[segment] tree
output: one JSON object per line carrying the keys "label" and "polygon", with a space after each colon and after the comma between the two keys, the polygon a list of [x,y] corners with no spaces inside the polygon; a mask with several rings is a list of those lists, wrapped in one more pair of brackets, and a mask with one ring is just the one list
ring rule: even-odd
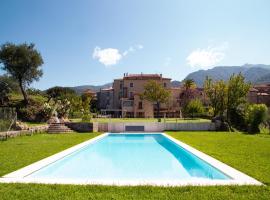
{"label": "tree", "polygon": [[198,99],[194,99],[192,100],[188,103],[184,109],[184,112],[189,115],[191,115],[191,116],[193,119],[195,115],[198,116],[203,114],[204,112],[204,108],[202,102]]}
{"label": "tree", "polygon": [[40,53],[34,48],[34,44],[25,44],[27,43],[16,45],[11,43],[7,43],[2,45],[0,51],[0,61],[3,65],[2,69],[12,76],[16,80],[17,80],[22,93],[24,98],[24,101],[27,105],[29,102],[26,90],[26,87],[30,85],[34,81],[38,81],[40,77],[41,77],[43,73],[40,67],[43,63],[43,60]]}
{"label": "tree", "polygon": [[11,90],[11,92],[17,93],[20,92],[20,88],[19,85],[15,79],[10,76],[9,76],[5,74],[5,75],[0,76],[0,82],[2,82],[6,83]]}
{"label": "tree", "polygon": [[196,85],[193,79],[185,79],[183,84],[183,88],[184,87],[186,91],[192,89],[196,88]]}
{"label": "tree", "polygon": [[82,102],[83,114],[82,121],[89,121],[91,118],[91,114],[90,110],[91,104],[92,96],[86,93],[85,93],[81,95]]}
{"label": "tree", "polygon": [[193,79],[185,79],[183,83],[183,90],[181,94],[182,102],[182,106],[185,107],[189,101],[189,100],[194,98],[195,97],[195,93],[196,85]]}
{"label": "tree", "polygon": [[222,80],[216,81],[214,82],[211,78],[207,77],[204,83],[204,91],[205,93],[208,97],[211,105],[213,109],[213,115],[215,116],[219,115],[221,116],[223,115],[227,105],[227,98],[228,88],[226,83]]}
{"label": "tree", "polygon": [[142,95],[141,96],[142,98],[154,103],[156,103],[157,109],[157,114],[159,118],[160,112],[160,104],[168,102],[170,96],[170,92],[164,88],[162,84],[158,83],[157,81],[151,80],[147,82],[144,87],[144,91]]}
{"label": "tree", "polygon": [[227,105],[227,121],[230,122],[234,123],[234,120],[232,120],[234,113],[237,113],[237,109],[241,104],[245,104],[247,101],[247,95],[251,86],[251,84],[250,83],[246,83],[245,80],[244,76],[240,73],[237,75],[233,74],[230,78],[228,82],[228,86]]}
{"label": "tree", "polygon": [[51,99],[55,99],[55,100],[59,99],[68,98],[72,96],[76,96],[76,95],[75,91],[70,88],[66,87],[61,87],[55,86],[57,87],[53,87],[46,90],[46,93],[48,97],[48,103]]}

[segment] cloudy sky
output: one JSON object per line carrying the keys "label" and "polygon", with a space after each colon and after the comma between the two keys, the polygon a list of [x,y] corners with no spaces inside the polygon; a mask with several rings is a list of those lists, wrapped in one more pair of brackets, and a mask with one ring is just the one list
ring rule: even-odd
{"label": "cloudy sky", "polygon": [[0,43],[11,42],[15,43],[32,42],[36,44],[36,48],[41,52],[44,60],[44,75],[41,80],[32,86],[43,89],[56,85],[69,86],[88,84],[102,84],[110,82],[115,78],[121,77],[125,72],[134,73],[161,73],[175,80],[182,80],[188,73],[201,69],[207,69],[219,65],[242,65],[246,63],[257,64],[257,63],[270,64],[270,0],[264,0],[154,0],[138,0],[134,1],[120,0],[33,0],[1,0],[0,5]]}

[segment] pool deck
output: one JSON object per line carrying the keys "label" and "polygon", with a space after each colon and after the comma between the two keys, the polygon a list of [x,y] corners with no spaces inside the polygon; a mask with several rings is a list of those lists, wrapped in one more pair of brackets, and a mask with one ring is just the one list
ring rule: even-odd
{"label": "pool deck", "polygon": [[68,184],[85,185],[89,184],[96,185],[117,185],[121,186],[125,185],[130,186],[142,185],[165,186],[186,186],[190,185],[195,186],[225,185],[263,185],[262,183],[251,177],[227,165],[204,153],[180,141],[173,138],[165,133],[117,133],[120,134],[161,134],[171,140],[175,143],[206,162],[231,178],[230,180],[220,180],[198,179],[171,181],[172,180],[164,181],[165,180],[159,181],[160,180],[150,181],[147,180],[143,181],[117,181],[113,180],[109,181],[74,180],[64,179],[66,180],[58,180],[34,178],[28,178],[27,176],[40,169],[80,149],[105,137],[111,133],[105,133],[101,135],[79,144],[46,158],[25,167],[14,172],[8,174],[0,178],[0,183],[31,183],[54,184]]}

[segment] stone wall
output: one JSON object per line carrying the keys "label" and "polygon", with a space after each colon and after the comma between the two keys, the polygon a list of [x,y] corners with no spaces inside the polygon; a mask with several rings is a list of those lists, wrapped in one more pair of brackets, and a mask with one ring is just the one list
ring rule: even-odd
{"label": "stone wall", "polygon": [[65,123],[65,125],[74,131],[81,132],[93,132],[93,123],[83,122],[68,122],[70,123]]}
{"label": "stone wall", "polygon": [[6,139],[8,138],[15,137],[23,135],[31,135],[37,133],[44,132],[48,130],[48,125],[43,125],[41,126],[35,126],[30,128],[26,130],[9,131],[7,132],[0,132],[0,140]]}

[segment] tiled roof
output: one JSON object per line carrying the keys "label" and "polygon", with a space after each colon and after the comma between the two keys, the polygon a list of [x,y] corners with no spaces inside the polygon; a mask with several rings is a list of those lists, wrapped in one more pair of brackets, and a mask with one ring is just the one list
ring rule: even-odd
{"label": "tiled roof", "polygon": [[140,73],[142,74],[124,74],[126,75],[122,78],[125,79],[145,79],[143,80],[148,79],[161,79],[161,77],[164,81],[164,79],[168,80],[172,80],[169,78],[164,78],[163,79],[162,74],[146,74]]}
{"label": "tiled roof", "polygon": [[114,89],[111,87],[110,88],[106,88],[100,89],[103,91],[109,91]]}
{"label": "tiled roof", "polygon": [[129,74],[124,77],[150,77],[148,78],[152,77],[150,78],[155,77],[159,77],[160,79],[161,75],[159,74]]}

